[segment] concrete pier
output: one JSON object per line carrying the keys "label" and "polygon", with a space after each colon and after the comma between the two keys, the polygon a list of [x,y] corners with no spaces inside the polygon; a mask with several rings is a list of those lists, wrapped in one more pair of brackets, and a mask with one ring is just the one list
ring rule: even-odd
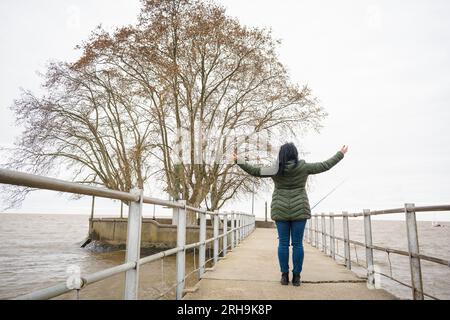
{"label": "concrete pier", "polygon": [[[171,224],[171,219],[163,219],[159,218],[155,220],[148,218],[142,219],[141,236],[141,245],[144,247],[171,248],[176,247],[177,241],[177,226]],[[99,241],[109,245],[121,245],[125,246],[127,239],[127,228],[128,218],[94,218],[90,220],[91,229],[90,236],[91,240]],[[188,226],[186,229],[186,244],[194,243],[198,241],[199,237],[199,226]],[[207,234],[208,239],[213,236],[213,229],[210,225],[210,221],[208,219]],[[222,230],[221,226],[218,230]],[[220,238],[220,243],[223,243]]]}
{"label": "concrete pier", "polygon": [[212,299],[227,300],[236,299],[265,300],[279,300],[283,299],[292,300],[337,300],[342,299],[375,300],[396,299],[396,297],[385,291],[380,289],[371,290],[367,288],[366,279],[362,279],[318,250],[305,243],[305,257],[302,275],[302,286],[294,287],[291,283],[287,286],[281,286],[280,281],[280,272],[277,257],[277,233],[275,229],[257,228],[245,241],[217,263],[213,270],[206,273],[197,285],[198,291],[184,295],[184,300],[208,300]]}
{"label": "concrete pier", "polygon": [[[162,218],[158,218],[155,220],[145,217],[142,221],[141,242],[144,247],[148,246],[162,248],[171,248],[176,247],[177,237],[177,229],[176,225],[172,225],[172,219]],[[90,240],[99,241],[106,244],[118,246],[121,245],[125,246],[127,238],[127,218],[91,218],[89,222],[91,230],[90,233]],[[199,226],[188,226],[186,232],[186,243],[188,244],[197,242],[199,238]],[[275,228],[274,221],[256,221],[256,227],[261,228]],[[207,238],[213,237],[213,228],[210,219],[207,219]],[[219,232],[223,232],[223,225],[219,225]],[[219,239],[219,246],[222,247],[222,239]],[[231,243],[231,236],[228,236],[228,243]],[[228,222],[228,228],[231,227],[230,222]]]}

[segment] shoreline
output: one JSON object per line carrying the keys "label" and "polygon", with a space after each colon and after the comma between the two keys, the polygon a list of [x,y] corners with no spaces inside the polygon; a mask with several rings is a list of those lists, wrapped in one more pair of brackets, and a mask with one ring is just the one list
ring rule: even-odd
{"label": "shoreline", "polygon": [[[80,213],[43,213],[21,212],[0,212],[0,218],[2,214],[3,215],[31,215],[35,216],[37,215],[50,216],[82,216],[90,218],[90,214]],[[431,219],[421,219],[418,217],[416,222],[427,222],[431,223],[435,222],[440,223],[450,223],[450,217],[446,219],[439,219],[435,220]],[[405,220],[403,219],[387,218],[379,217],[375,217],[371,220],[378,221],[392,221],[401,222]],[[95,218],[120,218],[120,215],[102,214],[95,214]],[[171,218],[171,215],[160,215],[155,217],[155,219],[167,219]],[[153,219],[153,214],[143,214],[143,218],[149,219]],[[257,221],[265,221],[264,217],[255,216]],[[362,220],[361,216],[356,218],[350,218],[356,221],[357,220]],[[267,222],[272,222],[274,221],[268,218]],[[126,215],[123,217],[126,218]]]}

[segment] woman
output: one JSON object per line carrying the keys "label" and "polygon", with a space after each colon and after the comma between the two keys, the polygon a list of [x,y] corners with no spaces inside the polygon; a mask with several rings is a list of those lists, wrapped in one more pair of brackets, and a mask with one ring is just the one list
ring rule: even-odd
{"label": "woman", "polygon": [[280,148],[278,161],[279,163],[278,171],[275,175],[267,176],[261,174],[261,168],[253,166],[247,163],[238,161],[235,153],[233,156],[234,161],[245,171],[249,174],[256,177],[270,177],[274,181],[275,187],[272,197],[271,210],[271,217],[276,223],[278,234],[279,243],[278,250],[278,257],[282,275],[281,280],[281,285],[288,285],[289,281],[289,240],[292,239],[293,253],[293,275],[292,282],[294,286],[299,286],[304,256],[303,243],[303,236],[306,222],[311,216],[310,207],[305,187],[306,182],[309,175],[321,173],[330,169],[343,159],[348,150],[348,146],[344,146],[333,157],[326,161],[317,163],[307,163],[303,160],[298,160],[298,153],[297,149],[293,143],[287,143]]}

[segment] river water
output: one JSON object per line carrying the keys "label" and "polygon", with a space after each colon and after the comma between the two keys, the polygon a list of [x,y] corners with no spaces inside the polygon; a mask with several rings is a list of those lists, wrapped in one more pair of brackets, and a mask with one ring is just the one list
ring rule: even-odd
{"label": "river water", "polygon": [[[124,251],[96,253],[79,247],[88,233],[88,216],[77,215],[0,214],[0,299],[6,299],[59,283],[67,278],[67,267],[72,266],[80,266],[82,274],[87,274],[120,264],[124,261]],[[140,299],[173,299],[175,291],[171,289],[175,281],[175,255],[143,266],[140,273]],[[443,223],[443,227],[432,227],[430,222],[419,222],[419,232],[421,253],[447,259],[450,255],[450,223]],[[403,221],[373,221],[373,244],[406,250],[406,229]],[[425,292],[442,299],[450,299],[450,268],[422,261]],[[81,291],[78,298],[74,292],[62,296],[57,299],[122,299],[124,274],[121,274],[89,286]],[[391,254],[392,274],[406,283],[410,283],[408,258]],[[380,278],[381,286],[401,298],[410,299],[412,290],[398,285],[385,278]],[[363,241],[363,221],[350,220],[351,239]],[[389,261],[386,254],[376,252],[375,257],[377,267],[385,273],[390,274]],[[187,254],[186,264],[187,274],[196,269],[196,254],[192,252]],[[195,272],[187,280],[187,287],[193,286],[198,280]],[[362,263],[365,257],[363,249],[357,249],[358,258]],[[342,227],[338,219],[335,228],[339,237]],[[154,253],[150,251],[143,251],[142,256]],[[352,246],[352,256],[356,259],[355,250]],[[339,253],[344,253],[341,246]],[[355,268],[357,273],[362,271]]]}

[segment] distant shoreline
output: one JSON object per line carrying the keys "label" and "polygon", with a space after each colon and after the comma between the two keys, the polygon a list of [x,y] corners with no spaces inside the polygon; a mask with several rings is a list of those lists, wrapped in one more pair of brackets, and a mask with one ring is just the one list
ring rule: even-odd
{"label": "distant shoreline", "polygon": [[[81,213],[43,213],[21,212],[1,212],[0,215],[47,215],[52,216],[50,215],[71,216],[85,216],[89,218],[91,214]],[[450,223],[450,217],[446,219],[439,219],[435,220],[429,219],[423,219],[418,217],[417,220],[419,222],[426,222],[433,223],[431,222],[440,223]],[[96,212],[95,217],[106,218],[120,218],[119,214],[97,214]],[[389,218],[375,217],[371,220],[382,221],[403,221],[405,220],[394,218]],[[157,215],[156,218],[170,218],[172,215]],[[144,214],[144,218],[153,218],[153,214]],[[255,218],[259,221],[264,221],[264,216],[258,216]],[[352,218],[356,220],[361,220],[361,218]],[[268,221],[272,221],[270,218]],[[126,217],[126,214],[123,216]]]}

